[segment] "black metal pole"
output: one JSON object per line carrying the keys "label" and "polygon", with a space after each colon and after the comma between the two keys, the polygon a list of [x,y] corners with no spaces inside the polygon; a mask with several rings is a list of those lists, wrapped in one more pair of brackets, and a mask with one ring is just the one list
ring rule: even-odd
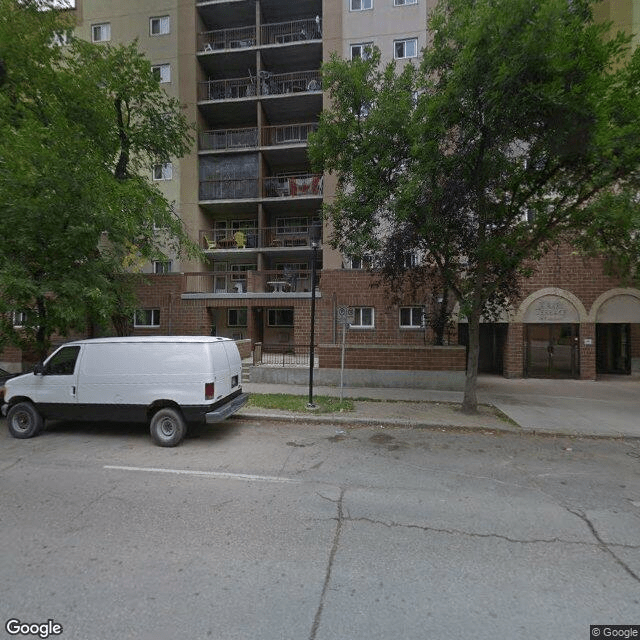
{"label": "black metal pole", "polygon": [[315,301],[316,279],[316,254],[318,247],[313,245],[311,282],[311,309],[310,332],[310,343],[309,356],[310,360],[309,367],[309,396],[308,407],[314,407],[313,398],[313,380],[314,358],[315,324]]}

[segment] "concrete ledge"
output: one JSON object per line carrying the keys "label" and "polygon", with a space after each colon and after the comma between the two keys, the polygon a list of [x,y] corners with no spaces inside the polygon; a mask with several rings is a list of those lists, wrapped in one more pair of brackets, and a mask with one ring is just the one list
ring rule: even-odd
{"label": "concrete ledge", "polygon": [[[460,391],[464,389],[465,377],[465,371],[429,371],[395,370],[351,369],[344,369],[344,386],[349,387],[367,387],[390,388],[396,387],[453,391]],[[304,385],[309,380],[309,369],[300,367],[295,368],[258,366],[253,366],[250,370],[251,383]],[[339,387],[340,382],[340,369],[334,369],[316,368],[314,372],[314,384]]]}

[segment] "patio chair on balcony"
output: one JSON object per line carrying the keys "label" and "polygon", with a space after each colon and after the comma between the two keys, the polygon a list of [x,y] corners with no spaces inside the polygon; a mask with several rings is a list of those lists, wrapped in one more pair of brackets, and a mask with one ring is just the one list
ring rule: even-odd
{"label": "patio chair on balcony", "polygon": [[234,234],[234,239],[238,248],[246,248],[247,237],[245,233],[241,231],[239,231]]}
{"label": "patio chair on balcony", "polygon": [[203,234],[203,239],[206,246],[205,247],[206,250],[211,250],[215,249],[217,245],[215,241],[210,240],[207,236]]}

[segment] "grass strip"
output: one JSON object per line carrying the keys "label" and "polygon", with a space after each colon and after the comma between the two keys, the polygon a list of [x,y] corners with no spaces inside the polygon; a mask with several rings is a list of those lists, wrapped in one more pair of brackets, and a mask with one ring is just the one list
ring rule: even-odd
{"label": "grass strip", "polygon": [[314,400],[315,408],[308,408],[308,397],[288,394],[259,394],[251,393],[247,406],[261,408],[310,413],[329,413],[347,411],[351,411],[355,408],[352,399],[345,399],[341,401],[338,397],[322,396],[314,396]]}

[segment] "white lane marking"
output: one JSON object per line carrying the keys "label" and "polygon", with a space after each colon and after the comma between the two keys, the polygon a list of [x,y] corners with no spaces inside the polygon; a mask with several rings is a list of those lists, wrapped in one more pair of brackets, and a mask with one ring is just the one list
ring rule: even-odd
{"label": "white lane marking", "polygon": [[112,465],[104,465],[103,469],[112,470],[149,472],[210,477],[221,479],[235,479],[239,480],[278,483],[286,484],[287,483],[297,484],[301,481],[294,479],[277,477],[235,473],[208,471],[187,470],[156,468],[148,468]]}

